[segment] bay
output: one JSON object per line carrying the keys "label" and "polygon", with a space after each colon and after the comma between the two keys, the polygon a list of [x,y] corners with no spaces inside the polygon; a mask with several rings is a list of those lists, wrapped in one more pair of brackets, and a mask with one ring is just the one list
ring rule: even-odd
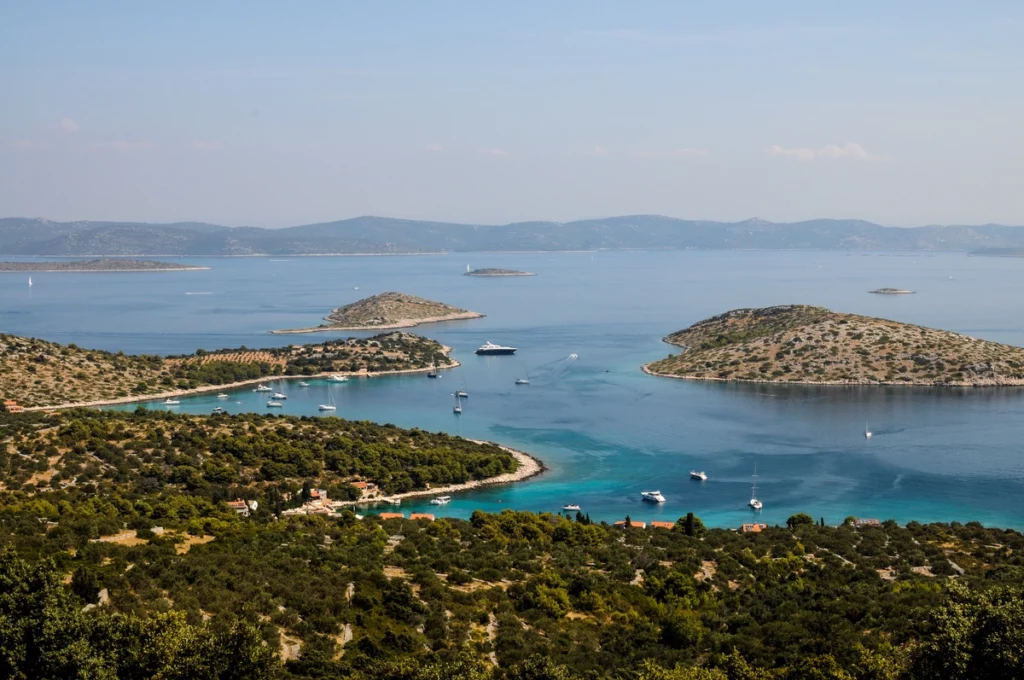
{"label": "bay", "polygon": [[[712,526],[734,526],[755,518],[775,525],[799,510],[836,524],[849,515],[901,521],[976,521],[1024,529],[1024,463],[1020,450],[1024,390],[869,387],[808,387],[696,383],[649,377],[638,370],[642,364],[678,350],[660,342],[663,336],[708,316],[739,307],[806,303],[957,331],[996,341],[1024,346],[1024,261],[949,253],[887,253],[680,251],[646,252],[455,254],[447,256],[175,259],[212,268],[206,271],[126,273],[37,273],[31,291],[23,274],[0,274],[0,321],[5,332],[127,353],[187,353],[199,348],[276,346],[353,333],[281,336],[267,330],[315,325],[332,308],[378,292],[397,290],[486,313],[484,319],[424,326],[414,330],[451,346],[462,366],[435,380],[409,375],[299,388],[295,382],[274,383],[289,396],[283,413],[314,416],[328,389],[334,390],[339,415],[492,440],[537,455],[551,469],[533,481],[460,493],[442,510],[421,501],[403,503],[403,508],[466,517],[476,508],[557,511],[564,503],[577,503],[595,519],[673,519],[691,510]],[[539,275],[527,278],[480,278],[460,276],[467,266],[525,269]],[[265,412],[265,397],[248,389],[232,392],[227,409]],[[513,357],[477,357],[472,350],[488,340],[521,348]],[[211,395],[182,399],[181,412],[209,413],[218,400]],[[756,515],[746,507],[755,463],[764,510]],[[883,286],[910,288],[916,295],[879,297],[866,291]],[[659,488],[668,500],[658,507],[641,502],[639,492]],[[454,391],[465,388],[470,394],[461,417],[452,413]],[[688,479],[690,469],[704,470],[710,478],[705,484]],[[529,373],[530,386],[514,386],[514,378]],[[865,422],[875,435],[864,439]]]}

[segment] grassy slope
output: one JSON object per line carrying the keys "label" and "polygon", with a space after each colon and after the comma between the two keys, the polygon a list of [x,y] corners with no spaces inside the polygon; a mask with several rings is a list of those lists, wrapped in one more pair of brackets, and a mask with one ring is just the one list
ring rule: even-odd
{"label": "grassy slope", "polygon": [[807,383],[951,385],[1024,385],[1024,349],[972,338],[960,334],[864,316],[833,312],[824,308],[796,305],[732,311],[703,321],[668,336],[666,342],[684,347],[685,351],[645,366],[648,372],[682,378]]}
{"label": "grassy slope", "polygon": [[453,364],[440,344],[432,340],[405,333],[387,333],[367,339],[350,339],[264,350],[240,350],[199,351],[193,355],[166,358],[148,355],[133,356],[62,345],[38,339],[0,334],[0,396],[28,407],[97,401],[145,395],[280,375],[311,375],[323,372],[378,372],[426,368],[434,360],[440,367]]}

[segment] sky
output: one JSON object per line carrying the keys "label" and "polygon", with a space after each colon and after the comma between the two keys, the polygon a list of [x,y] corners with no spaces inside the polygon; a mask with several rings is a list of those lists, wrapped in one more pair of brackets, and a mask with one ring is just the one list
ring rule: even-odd
{"label": "sky", "polygon": [[820,217],[859,218],[890,225],[1024,223],[1024,3],[1016,2],[660,2],[337,2],[0,2],[0,215],[72,220],[194,221],[274,227],[371,215],[487,224],[652,213],[691,219],[793,221]]}

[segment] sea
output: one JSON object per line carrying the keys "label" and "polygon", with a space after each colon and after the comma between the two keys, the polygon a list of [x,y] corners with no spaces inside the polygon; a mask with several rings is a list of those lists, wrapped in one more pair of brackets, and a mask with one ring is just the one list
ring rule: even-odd
{"label": "sea", "polygon": [[[467,518],[476,509],[492,512],[508,509],[559,512],[564,504],[577,504],[594,520],[672,520],[692,511],[710,526],[734,527],[753,520],[778,525],[799,511],[836,525],[849,516],[923,522],[978,521],[990,526],[1024,529],[1024,388],[817,387],[693,382],[647,376],[640,366],[677,351],[661,338],[704,318],[735,308],[804,303],[960,332],[1024,347],[1024,259],[974,257],[961,253],[770,251],[663,251],[653,252],[484,253],[412,256],[177,258],[173,261],[210,267],[202,271],[115,273],[34,273],[31,289],[26,274],[0,274],[0,328],[4,332],[126,353],[182,354],[202,349],[277,346],[359,334],[271,335],[269,330],[315,326],[333,308],[379,292],[400,291],[481,312],[485,318],[422,326],[414,330],[452,347],[461,366],[432,381],[421,374],[353,380],[343,384],[276,382],[271,386],[287,394],[284,414],[322,417],[318,409],[332,389],[340,416],[494,441],[542,459],[548,470],[528,481],[459,493],[444,507],[429,505],[429,499],[405,500],[401,509]],[[266,412],[266,396],[246,388],[231,392],[226,404],[211,393],[182,399],[178,411],[204,415],[220,404],[232,412]],[[484,278],[462,276],[468,266],[530,270],[534,277]],[[513,356],[476,356],[473,351],[487,340],[520,348]],[[874,296],[868,290],[888,286],[915,290],[914,295]],[[644,490],[660,490],[667,502],[655,506],[640,499]],[[762,512],[748,508],[755,469]],[[452,412],[457,389],[469,392],[461,416]],[[690,480],[690,470],[705,471],[708,481]],[[513,384],[528,375],[530,385]]]}

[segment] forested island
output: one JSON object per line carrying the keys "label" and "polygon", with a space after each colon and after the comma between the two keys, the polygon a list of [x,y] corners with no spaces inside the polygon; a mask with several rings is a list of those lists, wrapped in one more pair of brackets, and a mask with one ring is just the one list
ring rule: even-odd
{"label": "forested island", "polygon": [[384,292],[335,309],[324,319],[327,323],[313,328],[273,331],[275,333],[305,333],[336,330],[362,330],[407,328],[426,323],[482,318],[482,314],[399,292]]}
{"label": "forested island", "polygon": [[528,276],[534,276],[535,274],[528,272],[507,269],[489,268],[483,268],[467,271],[464,275],[468,276],[487,277],[505,277]]}
{"label": "forested island", "polygon": [[450,367],[458,364],[448,356],[450,350],[436,341],[404,332],[390,332],[367,338],[353,338],[279,348],[198,350],[194,354],[180,356],[134,355],[82,349],[73,344],[63,345],[39,339],[0,334],[0,398],[15,401],[18,407],[49,407],[117,402],[174,396],[214,386],[224,387],[271,377],[313,376],[325,373],[365,374],[372,375]]}
{"label": "forested island", "polygon": [[206,270],[210,267],[186,265],[176,263],[147,260],[122,259],[107,258],[106,259],[56,261],[18,262],[0,262],[0,272],[134,272],[157,271],[185,271]]}
{"label": "forested island", "polygon": [[869,291],[868,293],[884,295],[899,295],[914,294],[915,291],[904,289],[889,287],[884,287]]}
{"label": "forested island", "polygon": [[686,379],[817,384],[873,384],[971,386],[1024,385],[1024,349],[970,337],[957,333],[864,316],[834,312],[824,308],[802,305],[790,305],[753,309],[738,309],[707,319],[666,337],[665,341],[685,348],[683,352],[644,366],[649,374]]}
{"label": "forested island", "polygon": [[262,415],[186,416],[139,409],[133,412],[0,413],[6,439],[0,458],[4,484],[0,492],[0,650],[0,675],[13,678],[60,677],[414,680],[638,680],[1016,678],[1024,669],[1018,651],[1024,644],[1024,535],[971,523],[925,524],[853,519],[833,527],[799,512],[782,527],[708,529],[692,514],[650,528],[634,520],[620,527],[591,521],[586,514],[474,513],[470,520],[365,516],[343,509],[297,516],[289,512],[312,498],[349,498],[369,481],[391,490],[493,475],[516,465],[500,448],[388,425]]}

